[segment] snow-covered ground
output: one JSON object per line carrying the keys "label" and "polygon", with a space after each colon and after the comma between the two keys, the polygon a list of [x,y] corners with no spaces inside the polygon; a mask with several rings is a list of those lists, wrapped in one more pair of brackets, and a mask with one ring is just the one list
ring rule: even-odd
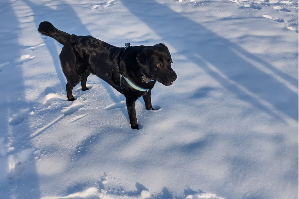
{"label": "snow-covered ground", "polygon": [[[0,199],[70,199],[142,198],[165,199],[298,199],[298,194],[298,3],[294,0],[216,0],[210,1],[174,0],[0,0],[0,195]],[[169,47],[174,62],[173,67],[179,77],[171,87],[156,84],[152,96],[155,111],[146,111],[142,100],[138,101],[136,106],[138,122],[142,128],[138,131],[130,129],[124,98],[107,84],[94,76],[88,78],[89,91],[82,92],[79,84],[74,90],[77,101],[71,102],[66,100],[64,75],[61,70],[58,56],[62,46],[52,39],[39,34],[36,29],[41,21],[51,21],[58,29],[79,35],[90,35],[117,46],[123,46],[127,41],[134,45],[152,45],[163,42]]]}

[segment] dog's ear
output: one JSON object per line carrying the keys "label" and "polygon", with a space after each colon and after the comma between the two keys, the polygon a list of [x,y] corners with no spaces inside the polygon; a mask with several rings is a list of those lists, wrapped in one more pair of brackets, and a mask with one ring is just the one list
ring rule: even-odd
{"label": "dog's ear", "polygon": [[167,46],[163,43],[159,43],[159,44],[154,45],[160,47],[166,52],[167,52],[167,53],[171,58],[171,55]]}
{"label": "dog's ear", "polygon": [[145,71],[147,69],[149,70],[151,55],[151,51],[147,49],[143,49],[142,52],[137,55],[136,59],[140,66],[141,65]]}
{"label": "dog's ear", "polygon": [[168,52],[169,52],[169,50],[167,46],[163,43],[159,43],[159,44],[154,45],[157,46],[161,47]]}
{"label": "dog's ear", "polygon": [[168,47],[163,43],[160,43],[155,45],[156,46],[160,46],[166,48],[168,51]]}

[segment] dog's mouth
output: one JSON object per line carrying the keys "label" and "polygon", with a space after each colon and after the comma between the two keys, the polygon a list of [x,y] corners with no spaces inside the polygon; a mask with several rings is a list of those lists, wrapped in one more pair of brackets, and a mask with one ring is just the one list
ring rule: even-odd
{"label": "dog's mouth", "polygon": [[165,82],[161,81],[158,79],[156,80],[165,86],[169,86],[173,84],[173,81]]}
{"label": "dog's mouth", "polygon": [[161,82],[163,85],[168,86],[172,85],[174,81],[175,81],[177,77],[176,74],[173,75],[167,78],[167,81],[163,83]]}
{"label": "dog's mouth", "polygon": [[173,84],[173,82],[169,82],[166,86],[169,86]]}
{"label": "dog's mouth", "polygon": [[174,82],[169,82],[165,84],[162,85],[169,86],[173,84],[173,83]]}
{"label": "dog's mouth", "polygon": [[163,77],[152,77],[152,78],[165,86],[169,86],[173,84],[177,77],[175,73],[174,74],[165,76]]}

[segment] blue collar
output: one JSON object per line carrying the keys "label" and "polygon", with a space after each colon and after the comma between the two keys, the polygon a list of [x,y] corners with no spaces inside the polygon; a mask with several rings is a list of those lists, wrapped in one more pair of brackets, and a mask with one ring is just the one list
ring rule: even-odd
{"label": "blue collar", "polygon": [[142,88],[138,86],[131,81],[127,78],[121,74],[120,75],[120,85],[122,89],[121,80],[122,76],[128,84],[133,88],[136,90],[144,92],[148,92],[149,89]]}

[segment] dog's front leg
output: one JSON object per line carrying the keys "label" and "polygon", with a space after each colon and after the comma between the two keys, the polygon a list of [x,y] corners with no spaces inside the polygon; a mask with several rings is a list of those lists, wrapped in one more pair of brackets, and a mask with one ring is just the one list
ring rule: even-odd
{"label": "dog's front leg", "polygon": [[145,103],[146,109],[149,110],[154,110],[152,106],[151,99],[151,90],[149,90],[144,96],[143,94],[143,99]]}
{"label": "dog's front leg", "polygon": [[134,100],[130,98],[126,98],[126,101],[127,109],[130,121],[131,127],[133,129],[139,129],[139,127],[137,121],[136,115],[135,104],[136,99]]}

